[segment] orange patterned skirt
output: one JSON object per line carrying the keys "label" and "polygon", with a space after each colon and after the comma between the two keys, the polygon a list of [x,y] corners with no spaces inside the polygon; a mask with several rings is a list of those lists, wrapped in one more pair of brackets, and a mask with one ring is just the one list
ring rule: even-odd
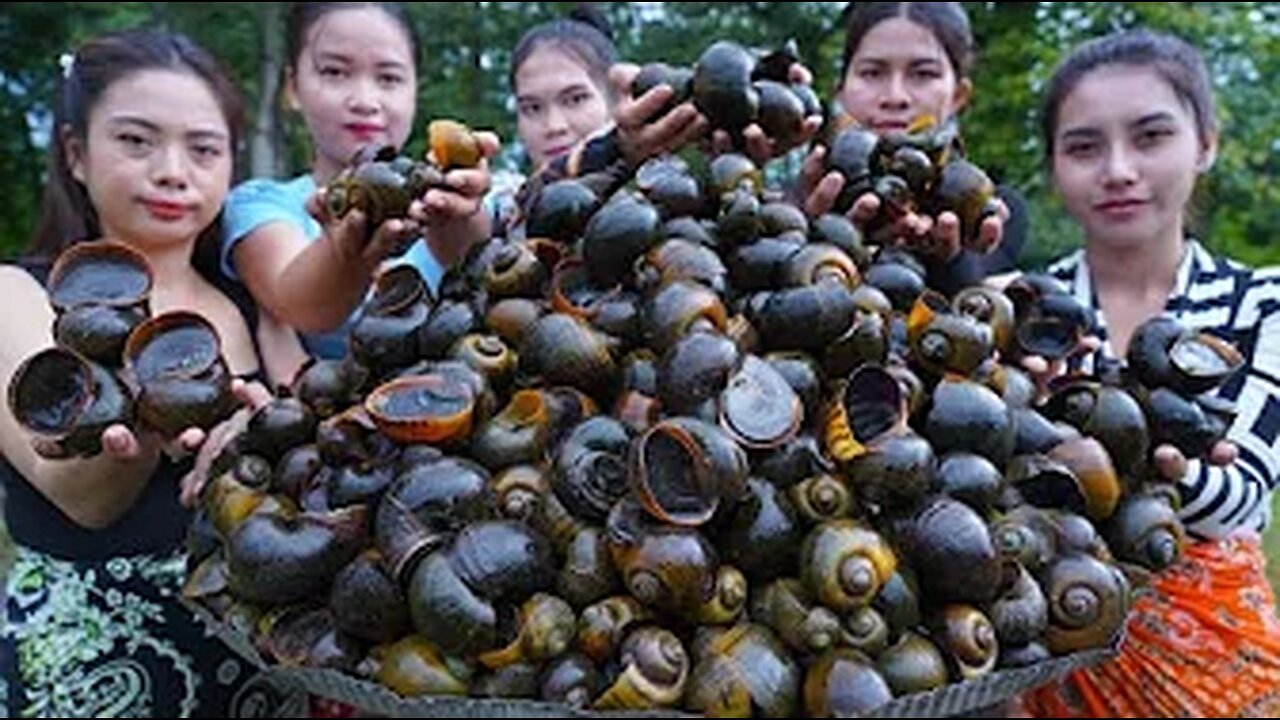
{"label": "orange patterned skirt", "polygon": [[1149,591],[1135,601],[1119,656],[1105,663],[1073,673],[1062,682],[1033,691],[1022,698],[1025,710],[1035,717],[1280,717],[1280,626],[1274,598],[1265,573],[1265,560],[1257,536],[1189,544],[1179,564],[1156,577]]}

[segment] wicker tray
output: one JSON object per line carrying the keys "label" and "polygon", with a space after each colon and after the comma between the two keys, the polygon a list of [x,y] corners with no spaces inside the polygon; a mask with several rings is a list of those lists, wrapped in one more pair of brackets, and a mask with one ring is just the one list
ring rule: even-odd
{"label": "wicker tray", "polygon": [[[243,635],[221,622],[200,606],[191,603],[190,608],[208,625],[211,632],[263,672],[284,693],[305,693],[346,703],[372,714],[389,717],[534,718],[650,718],[695,717],[670,711],[601,713],[575,709],[564,705],[523,700],[499,700],[447,697],[404,698],[379,685],[335,670],[271,666]],[[866,717],[902,718],[911,717],[953,717],[1000,705],[1027,691],[1061,678],[1073,671],[1099,663],[1115,656],[1119,642],[1112,646],[1055,658],[1030,667],[1001,670],[978,679],[956,683],[931,691],[899,698]]]}

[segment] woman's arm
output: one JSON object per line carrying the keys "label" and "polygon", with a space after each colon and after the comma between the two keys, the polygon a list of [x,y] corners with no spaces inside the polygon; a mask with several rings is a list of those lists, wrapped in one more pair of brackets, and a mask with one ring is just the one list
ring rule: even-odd
{"label": "woman's arm", "polygon": [[[154,441],[136,438],[126,427],[116,425],[103,434],[104,453],[89,459],[50,460],[39,456],[33,446],[34,437],[19,425],[6,402],[0,410],[0,450],[18,472],[74,522],[91,529],[106,527],[123,515],[138,498],[158,464],[160,449]],[[0,382],[7,388],[20,364],[28,357],[52,345],[51,327],[55,317],[43,288],[26,272],[12,266],[0,268],[0,293],[12,307],[24,308],[21,313],[0,313]]]}
{"label": "woman's arm", "polygon": [[1185,523],[1198,534],[1214,537],[1222,536],[1241,528],[1256,529],[1280,476],[1280,317],[1280,271],[1267,277],[1255,272],[1253,286],[1242,300],[1237,326],[1256,324],[1256,340],[1236,403],[1238,414],[1227,435],[1237,450],[1234,462],[1219,466],[1199,459],[1189,461],[1179,484],[1183,500],[1181,515]]}

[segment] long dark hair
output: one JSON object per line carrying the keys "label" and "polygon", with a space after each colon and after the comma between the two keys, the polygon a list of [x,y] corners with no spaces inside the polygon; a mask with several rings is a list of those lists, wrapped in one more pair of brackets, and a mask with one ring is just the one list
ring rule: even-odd
{"label": "long dark hair", "polygon": [[840,79],[846,76],[851,62],[866,34],[881,23],[896,18],[904,18],[929,30],[942,46],[958,79],[967,78],[971,72],[975,53],[975,43],[968,15],[959,2],[873,2],[869,3],[850,3],[845,10],[848,16],[844,51]]}
{"label": "long dark hair", "polygon": [[[204,80],[217,100],[226,120],[232,150],[238,147],[243,115],[243,102],[236,87],[211,54],[184,35],[155,29],[135,29],[96,38],[81,46],[70,61],[55,98],[52,137],[41,217],[26,249],[30,256],[49,260],[74,243],[98,238],[101,233],[99,218],[84,186],[73,177],[62,134],[68,132],[82,143],[87,143],[90,116],[109,88],[117,82],[138,72],[158,69],[188,72]],[[220,237],[221,214],[218,219],[201,233],[194,253],[197,258],[216,253]]]}
{"label": "long dark hair", "polygon": [[614,99],[612,89],[608,79],[609,68],[617,61],[618,53],[612,38],[612,29],[606,17],[591,3],[580,3],[566,18],[546,22],[529,29],[518,42],[513,53],[508,79],[510,88],[515,91],[515,80],[517,72],[535,51],[545,46],[553,46],[563,48],[577,58],[592,80],[610,102]]}

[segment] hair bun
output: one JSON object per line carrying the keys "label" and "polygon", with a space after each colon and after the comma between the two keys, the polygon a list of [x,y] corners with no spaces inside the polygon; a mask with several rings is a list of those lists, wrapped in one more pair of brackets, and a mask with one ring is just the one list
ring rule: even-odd
{"label": "hair bun", "polygon": [[590,26],[599,32],[610,41],[614,40],[613,28],[607,16],[593,3],[578,3],[575,9],[569,13],[568,18],[573,21],[579,22]]}

